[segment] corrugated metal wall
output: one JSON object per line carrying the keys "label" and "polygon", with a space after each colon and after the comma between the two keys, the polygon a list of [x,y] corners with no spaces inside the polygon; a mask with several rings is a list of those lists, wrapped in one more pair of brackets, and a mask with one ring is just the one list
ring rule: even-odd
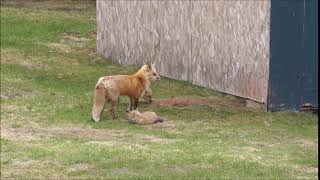
{"label": "corrugated metal wall", "polygon": [[[98,0],[97,5],[97,53],[103,56],[111,58],[122,64],[140,64],[148,58],[152,57],[157,63],[157,68],[161,75],[176,79],[191,81],[195,84],[231,94],[249,98],[261,102],[266,102],[268,86],[269,65],[270,21],[270,0],[243,0],[187,1],[108,1]],[[160,45],[155,49],[154,47],[160,40]]]}

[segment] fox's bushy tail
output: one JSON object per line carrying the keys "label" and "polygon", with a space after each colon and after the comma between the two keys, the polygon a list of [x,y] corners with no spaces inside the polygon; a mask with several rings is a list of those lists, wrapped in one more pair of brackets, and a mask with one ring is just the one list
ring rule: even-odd
{"label": "fox's bushy tail", "polygon": [[166,118],[158,116],[157,115],[157,120],[153,123],[161,123],[167,120],[166,119]]}
{"label": "fox's bushy tail", "polygon": [[95,88],[94,93],[93,107],[92,112],[92,117],[94,121],[98,122],[100,120],[100,116],[102,112],[104,109],[106,98],[106,90],[102,83],[98,83]]}

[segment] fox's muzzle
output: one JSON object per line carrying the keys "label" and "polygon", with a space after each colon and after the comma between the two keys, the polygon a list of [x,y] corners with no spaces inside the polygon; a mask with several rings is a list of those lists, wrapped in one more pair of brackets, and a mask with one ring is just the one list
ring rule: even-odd
{"label": "fox's muzzle", "polygon": [[157,75],[156,80],[161,80],[161,78],[162,77],[158,76]]}

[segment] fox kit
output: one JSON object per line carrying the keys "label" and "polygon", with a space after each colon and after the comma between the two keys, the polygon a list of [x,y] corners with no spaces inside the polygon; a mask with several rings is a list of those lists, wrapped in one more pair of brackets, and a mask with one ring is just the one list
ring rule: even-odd
{"label": "fox kit", "polygon": [[112,119],[116,119],[115,113],[115,109],[117,101],[119,96],[128,96],[130,100],[130,106],[129,110],[137,109],[139,99],[145,92],[149,88],[150,80],[159,80],[162,78],[158,74],[155,68],[155,64],[147,64],[143,65],[139,71],[132,75],[122,75],[106,76],[99,78],[99,79],[95,87],[92,113],[92,117],[97,123],[100,119],[100,116],[104,108],[105,102],[107,98],[111,104],[110,112],[111,112]]}
{"label": "fox kit", "polygon": [[155,123],[160,122],[164,122],[166,119],[162,117],[156,115],[156,113],[152,112],[148,112],[148,111],[141,113],[140,112],[136,110],[132,110],[132,111],[127,112],[127,116],[129,123],[144,125],[154,124]]}

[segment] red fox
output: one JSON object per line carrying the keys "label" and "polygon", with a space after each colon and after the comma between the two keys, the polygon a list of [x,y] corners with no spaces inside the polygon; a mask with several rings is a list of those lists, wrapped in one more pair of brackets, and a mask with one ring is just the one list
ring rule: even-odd
{"label": "red fox", "polygon": [[137,109],[139,99],[145,92],[149,88],[150,80],[159,80],[162,78],[158,74],[155,68],[155,63],[151,64],[149,63],[142,66],[140,70],[138,70],[135,74],[131,75],[122,75],[106,76],[99,78],[99,79],[95,87],[92,113],[92,117],[97,123],[100,119],[100,116],[104,108],[105,102],[107,98],[111,104],[110,112],[113,120],[116,119],[115,113],[115,109],[117,101],[119,96],[128,96],[130,101],[130,106],[129,111],[134,110],[132,109]]}
{"label": "red fox", "polygon": [[160,122],[164,122],[166,119],[162,117],[156,115],[156,113],[147,111],[142,113],[136,110],[134,110],[127,112],[127,114],[128,122],[130,123],[143,125],[147,125],[156,123]]}

